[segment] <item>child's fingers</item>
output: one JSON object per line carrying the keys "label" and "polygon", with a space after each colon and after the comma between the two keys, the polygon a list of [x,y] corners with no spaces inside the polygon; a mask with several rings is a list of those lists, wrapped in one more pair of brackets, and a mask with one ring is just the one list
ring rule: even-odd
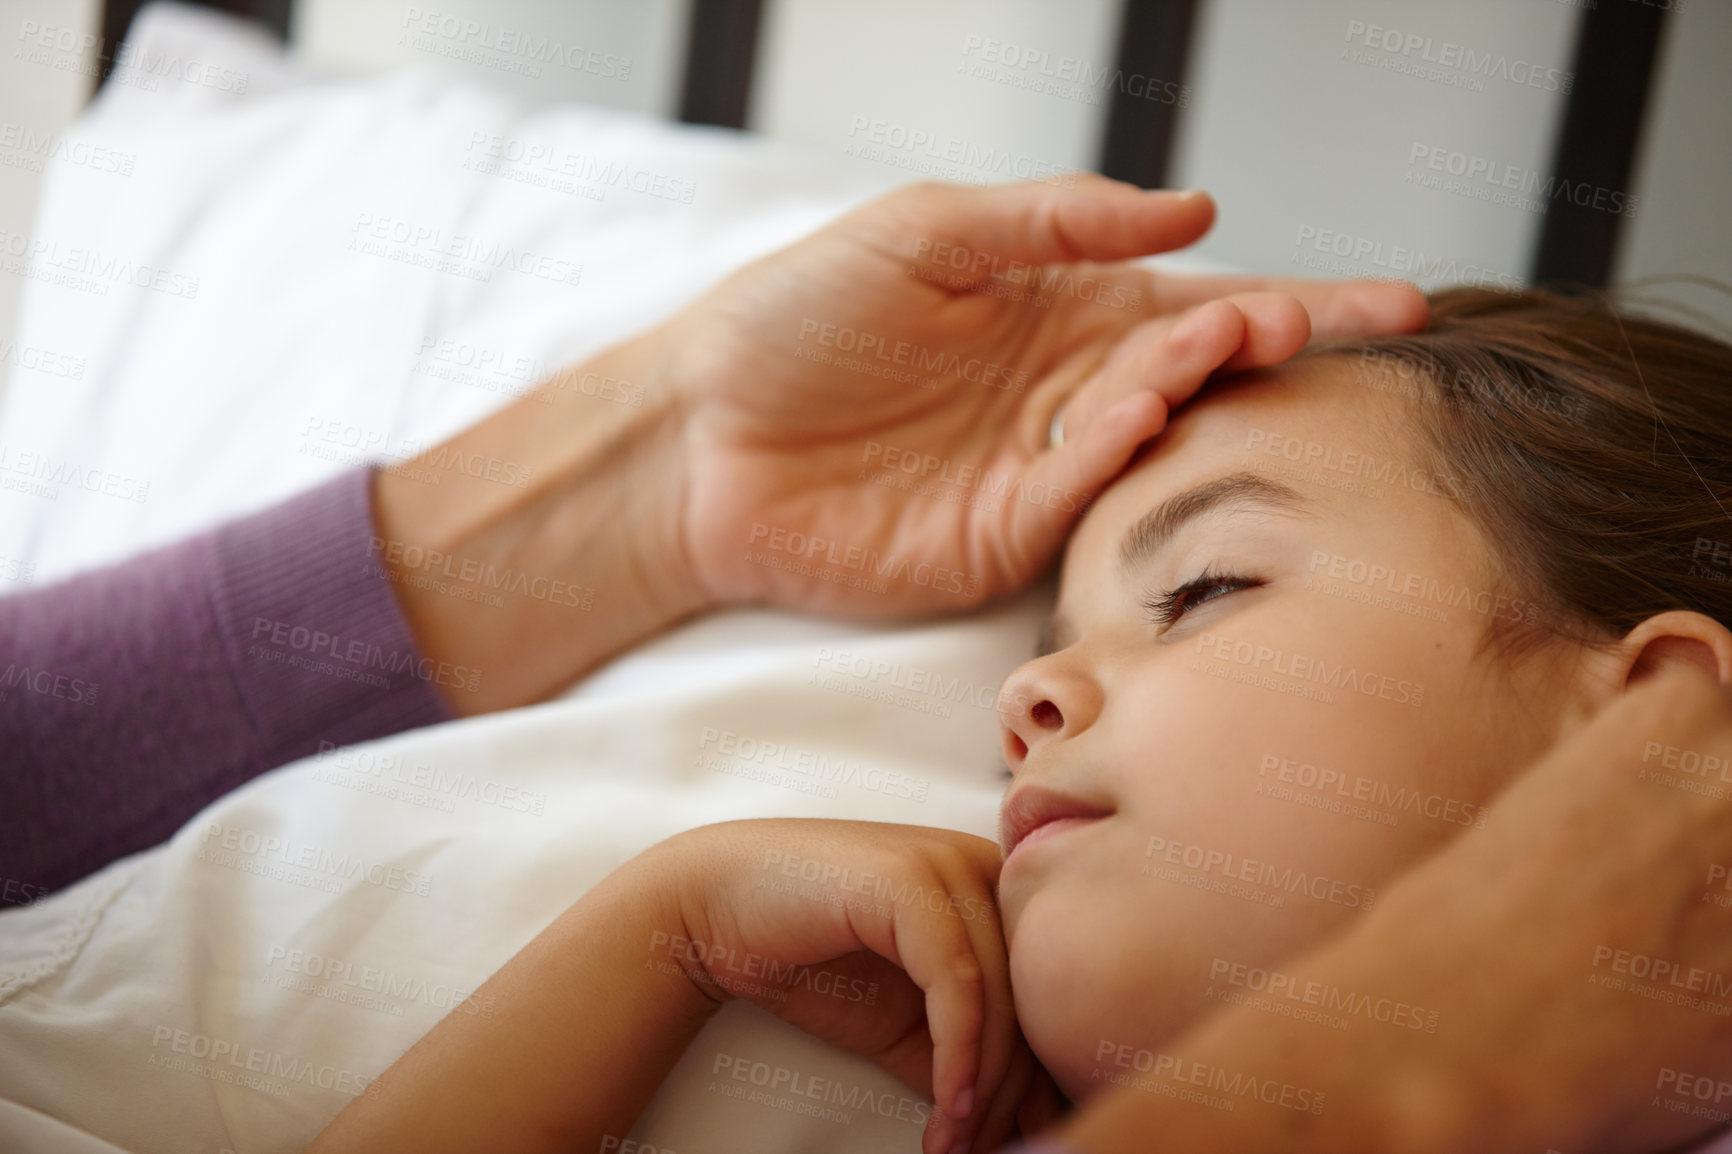
{"label": "child's fingers", "polygon": [[1049,1072],[1042,1066],[1036,1065],[1029,1090],[1017,1112],[1017,1122],[1023,1136],[1028,1137],[1039,1133],[1058,1121],[1063,1110],[1065,1102]]}
{"label": "child's fingers", "polygon": [[972,1111],[973,1086],[979,1066],[986,982],[984,968],[975,955],[971,938],[958,917],[921,906],[905,920],[899,913],[893,932],[901,963],[911,979],[925,991],[928,1026],[933,1046],[932,1082],[936,1113],[922,1140],[925,1154],[947,1154],[962,1138],[968,1113]]}
{"label": "child's fingers", "polygon": [[[985,977],[983,1015],[980,1039],[980,1060],[974,1083],[973,1109],[966,1121],[968,1135],[977,1135],[988,1107],[996,1098],[998,1089],[1011,1070],[1021,1036],[1017,1022],[1009,972],[1009,961],[1001,923],[989,892],[965,923]],[[994,874],[1001,863],[996,853],[984,869]]]}
{"label": "child's fingers", "polygon": [[[763,897],[756,890],[727,892],[723,937],[739,934],[741,909],[756,909],[746,947],[863,978],[877,974],[871,958],[897,969],[879,975],[880,997],[871,1010],[827,997],[791,997],[774,1011],[805,1029],[872,1057],[910,1086],[929,1090],[937,1107],[922,1142],[927,1154],[948,1154],[971,1140],[1010,1066],[1018,1037],[1006,951],[993,888],[1001,858],[992,841],[937,830],[843,822],[806,823],[791,832],[769,823],[756,827],[764,833],[790,832],[808,840],[801,855],[835,861],[837,843],[861,838],[850,867],[894,883],[898,896],[892,902],[853,901],[812,909],[802,895]],[[698,936],[716,940],[718,933],[709,928]],[[759,855],[747,852],[742,860],[755,864]]]}
{"label": "child's fingers", "polygon": [[1009,1067],[981,1117],[975,1139],[971,1144],[971,1154],[986,1154],[1015,1137],[1019,1110],[1030,1089],[1039,1066],[1025,1040],[1019,1036]]}
{"label": "child's fingers", "polygon": [[927,1154],[949,1154],[957,1145],[969,1142],[978,1127],[978,1118],[1008,1068],[1017,1036],[1007,960],[992,896],[971,865],[958,877],[932,876],[939,901],[918,904],[908,917],[897,916],[894,933],[901,966],[926,993],[927,1022],[933,1045],[932,1088],[937,1111],[922,1142]]}

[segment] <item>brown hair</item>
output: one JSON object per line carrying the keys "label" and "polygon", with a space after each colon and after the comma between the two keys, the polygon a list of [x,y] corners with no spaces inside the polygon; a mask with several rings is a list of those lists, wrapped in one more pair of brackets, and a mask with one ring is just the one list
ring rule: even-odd
{"label": "brown hair", "polygon": [[1616,311],[1601,297],[1452,288],[1432,295],[1428,328],[1413,334],[1320,344],[1306,356],[1356,359],[1371,387],[1402,392],[1413,400],[1423,444],[1443,471],[1459,479],[1451,494],[1495,546],[1499,583],[1545,607],[1536,630],[1495,618],[1487,639],[1504,647],[1560,635],[1591,645],[1622,636],[1647,617],[1672,608],[1698,611],[1732,627],[1732,345],[1680,326]]}

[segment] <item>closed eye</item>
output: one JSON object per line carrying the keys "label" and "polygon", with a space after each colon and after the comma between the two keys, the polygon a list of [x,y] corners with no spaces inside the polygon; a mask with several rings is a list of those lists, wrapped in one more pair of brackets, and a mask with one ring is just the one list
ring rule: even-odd
{"label": "closed eye", "polygon": [[1232,592],[1261,586],[1264,582],[1260,579],[1237,574],[1220,572],[1206,569],[1201,575],[1173,589],[1147,595],[1143,603],[1152,621],[1164,629],[1173,625],[1186,613],[1202,604]]}

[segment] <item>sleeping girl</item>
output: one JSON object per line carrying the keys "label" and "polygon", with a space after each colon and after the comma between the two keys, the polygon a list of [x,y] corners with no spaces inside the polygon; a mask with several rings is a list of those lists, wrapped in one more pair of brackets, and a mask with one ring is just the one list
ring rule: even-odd
{"label": "sleeping girl", "polygon": [[[1375,906],[1380,888],[1450,839],[1474,836],[1484,808],[1509,779],[1644,678],[1677,662],[1732,680],[1732,531],[1722,506],[1732,487],[1732,347],[1680,328],[1611,311],[1595,299],[1453,290],[1432,297],[1430,327],[1413,335],[1319,344],[1280,366],[1218,379],[1182,410],[1089,510],[1065,551],[1056,608],[1037,657],[1012,673],[999,699],[1003,750],[1010,774],[997,844],[946,829],[817,820],[742,821],[696,829],[651,848],[596,886],[486,984],[494,1018],[450,1015],[343,1112],[310,1149],[603,1149],[603,1135],[624,1136],[692,1037],[726,1000],[744,997],[823,1040],[872,1059],[931,1101],[923,1142],[928,1154],[991,1148],[1037,1120],[1046,1076],[1069,1101],[1177,1075],[1167,1044],[1223,1006],[1252,1004],[1329,1029],[1433,1032],[1437,1014],[1394,990],[1319,988],[1288,978],[1282,965]],[[1186,1075],[1201,1107],[1320,1111],[1327,1088],[1259,1083],[1253,1070]],[[1661,1150],[1703,1132],[1704,1120],[1657,1109],[1630,1129],[1623,1148]],[[680,966],[651,965],[677,939]],[[871,1000],[835,997],[837,988],[875,990]]]}

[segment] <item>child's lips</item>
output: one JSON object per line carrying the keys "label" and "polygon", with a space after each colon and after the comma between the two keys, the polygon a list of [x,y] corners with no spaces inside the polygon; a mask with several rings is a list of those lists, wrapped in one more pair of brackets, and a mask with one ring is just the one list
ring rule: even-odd
{"label": "child's lips", "polygon": [[1007,798],[1000,816],[1000,841],[1006,861],[1025,845],[1041,842],[1073,829],[1098,821],[1114,812],[1113,808],[1031,784],[1015,791]]}
{"label": "child's lips", "polygon": [[[1070,830],[1080,828],[1102,820],[1107,815],[1104,814],[1092,817],[1073,817],[1056,819],[1040,825],[1022,837],[1012,849],[1013,854],[1020,850],[1025,852],[1031,847]],[[1006,855],[1007,862],[1010,855]]]}

